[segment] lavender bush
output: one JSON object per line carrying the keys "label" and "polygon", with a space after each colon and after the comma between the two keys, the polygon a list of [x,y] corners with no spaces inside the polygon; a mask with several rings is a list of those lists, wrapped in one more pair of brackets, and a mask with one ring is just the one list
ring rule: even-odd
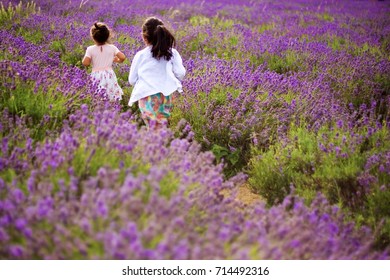
{"label": "lavender bush", "polygon": [[[372,1],[325,3],[309,0],[271,2],[267,1],[223,0],[208,2],[192,0],[158,1],[118,1],[114,8],[106,1],[37,1],[33,2],[5,1],[1,7],[0,97],[2,146],[0,156],[0,258],[7,259],[368,259],[388,259],[388,247],[390,243],[389,190],[390,167],[389,124],[390,80],[388,3]],[[183,94],[177,97],[170,128],[150,131],[139,125],[137,108],[126,107],[131,89],[127,82],[130,63],[135,53],[143,47],[140,29],[143,20],[150,15],[160,16],[174,32],[187,70]],[[114,69],[125,94],[121,105],[104,101],[104,92],[98,92],[80,63],[86,47],[92,43],[89,34],[89,26],[97,20],[106,22],[114,31],[114,42],[129,59]],[[248,179],[253,190],[262,196],[255,205],[247,205],[236,198],[238,186]]]}
{"label": "lavender bush", "polygon": [[[3,156],[10,159],[2,162],[2,173],[8,173],[1,180],[0,254],[2,258],[19,259],[82,259],[86,258],[121,259],[196,259],[256,258],[277,259],[367,259],[386,258],[386,254],[372,252],[373,237],[368,229],[355,230],[353,224],[346,224],[339,210],[331,206],[320,196],[307,208],[298,197],[288,197],[283,204],[269,209],[260,203],[254,207],[245,207],[231,197],[225,197],[220,193],[224,190],[234,191],[236,184],[242,181],[242,174],[226,181],[221,173],[223,166],[213,164],[214,157],[210,152],[202,153],[198,143],[185,139],[175,139],[170,131],[165,129],[155,131],[139,130],[127,113],[121,114],[111,108],[103,108],[91,113],[84,104],[81,109],[70,117],[59,137],[43,142],[32,148],[27,129],[9,133],[9,141],[3,144]],[[2,124],[4,132],[12,122],[8,121]],[[18,152],[9,147],[18,145]],[[23,131],[25,137],[19,137]],[[313,234],[320,231],[321,235]]]}
{"label": "lavender bush", "polygon": [[93,99],[101,99],[102,93],[97,91],[96,87],[88,78],[85,72],[75,67],[69,66],[61,62],[57,53],[28,42],[21,38],[16,36],[11,32],[5,30],[0,32],[3,40],[1,47],[4,56],[0,64],[1,77],[2,83],[0,87],[2,92],[0,108],[6,108],[11,112],[20,115],[27,115],[33,125],[37,128],[35,134],[34,139],[43,139],[46,130],[55,130],[56,126],[61,125],[62,121],[73,111],[83,103],[92,104]]}

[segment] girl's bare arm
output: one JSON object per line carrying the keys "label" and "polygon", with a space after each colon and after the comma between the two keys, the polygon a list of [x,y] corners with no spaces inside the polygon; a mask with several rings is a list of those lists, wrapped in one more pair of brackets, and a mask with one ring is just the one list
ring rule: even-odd
{"label": "girl's bare arm", "polygon": [[118,52],[114,58],[114,62],[118,63],[122,63],[126,58],[126,57],[122,52]]}
{"label": "girl's bare arm", "polygon": [[85,66],[89,66],[91,62],[91,58],[87,56],[85,56],[82,61],[82,64]]}

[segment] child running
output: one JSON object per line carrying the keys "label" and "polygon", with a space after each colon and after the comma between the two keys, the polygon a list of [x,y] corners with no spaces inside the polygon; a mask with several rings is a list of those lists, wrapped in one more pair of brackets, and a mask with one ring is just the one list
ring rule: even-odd
{"label": "child running", "polygon": [[154,122],[157,126],[165,124],[166,125],[171,114],[174,96],[178,92],[182,92],[182,87],[181,80],[184,78],[186,71],[183,65],[181,56],[173,47],[175,44],[175,38],[160,19],[153,17],[146,19],[142,27],[142,34],[146,47],[142,50],[136,53],[131,65],[129,77],[129,83],[134,86],[129,102],[129,106],[138,101],[138,105],[141,112],[141,116],[147,126]]}
{"label": "child running", "polygon": [[94,45],[88,47],[81,63],[85,66],[92,64],[92,71],[91,75],[93,79],[98,81],[99,85],[98,86],[99,89],[104,89],[107,97],[111,100],[121,100],[122,98],[123,92],[118,83],[116,75],[112,68],[113,62],[122,63],[126,57],[116,46],[108,43],[109,39],[111,36],[111,32],[107,25],[98,21],[90,28],[90,34],[95,43]]}

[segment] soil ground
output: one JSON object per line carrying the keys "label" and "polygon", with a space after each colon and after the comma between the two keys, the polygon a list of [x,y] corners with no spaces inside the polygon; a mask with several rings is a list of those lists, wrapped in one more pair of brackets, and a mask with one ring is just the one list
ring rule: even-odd
{"label": "soil ground", "polygon": [[[248,183],[246,183],[240,186],[239,186],[236,197],[235,199],[236,199],[245,204],[246,205],[252,205],[262,199],[259,195],[252,192]],[[223,192],[224,197],[225,196],[227,196],[230,194],[227,192]]]}

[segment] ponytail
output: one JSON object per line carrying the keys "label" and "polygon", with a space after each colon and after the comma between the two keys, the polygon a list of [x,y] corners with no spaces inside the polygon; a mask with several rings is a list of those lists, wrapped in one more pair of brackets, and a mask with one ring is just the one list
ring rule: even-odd
{"label": "ponytail", "polygon": [[154,36],[151,43],[152,43],[152,51],[153,57],[159,59],[163,57],[165,59],[169,61],[172,57],[173,56],[172,49],[173,45],[175,44],[175,40],[173,36],[166,27],[162,25],[158,25],[154,33]]}
{"label": "ponytail", "polygon": [[152,56],[157,59],[163,58],[169,61],[173,57],[172,49],[175,44],[175,38],[171,33],[164,25],[162,21],[156,18],[152,17],[153,18],[148,18],[145,22],[143,26],[143,35],[152,46]]}

